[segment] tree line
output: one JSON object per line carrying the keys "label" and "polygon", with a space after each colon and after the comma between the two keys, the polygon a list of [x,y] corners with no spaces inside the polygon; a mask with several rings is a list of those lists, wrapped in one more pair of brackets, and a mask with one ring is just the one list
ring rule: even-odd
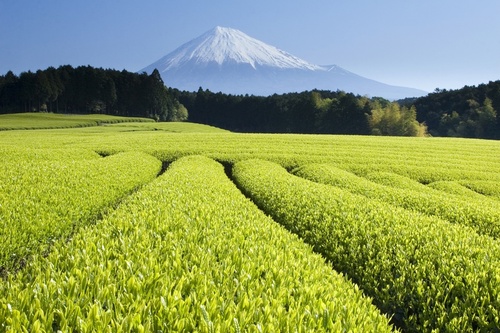
{"label": "tree line", "polygon": [[286,133],[349,134],[366,135],[370,134],[383,135],[402,135],[407,136],[426,135],[425,126],[416,122],[416,112],[414,108],[400,107],[398,103],[392,102],[382,98],[370,98],[340,91],[333,91],[317,90],[267,96],[231,95],[220,93],[215,93],[201,88],[196,92],[189,92],[170,89],[171,93],[184,105],[189,109],[189,121],[207,124],[239,132]]}
{"label": "tree line", "polygon": [[316,90],[263,97],[259,96],[238,96],[212,92],[201,88],[196,92],[190,92],[171,90],[173,95],[190,110],[190,121],[204,123],[240,132],[314,133],[335,134],[364,134],[381,135],[459,137],[489,139],[500,139],[500,116],[496,110],[500,110],[500,80],[476,86],[466,86],[460,89],[452,90],[439,89],[423,97],[406,99],[394,102],[378,97],[370,98],[340,91],[328,91]]}
{"label": "tree line", "polygon": [[316,90],[268,96],[236,95],[217,93],[201,88],[193,93],[166,87],[157,69],[150,74],[80,66],[75,68],[67,65],[56,68],[52,67],[42,70],[24,72],[17,76],[10,71],[0,77],[0,113],[32,112],[81,113],[102,113],[114,115],[150,117],[160,121],[188,121],[212,125],[238,132],[340,134],[418,136],[452,136],[478,138],[500,139],[500,117],[497,112],[500,107],[500,81],[454,90],[439,90],[423,97],[392,102],[379,97],[370,98],[341,91]]}
{"label": "tree line", "polygon": [[83,66],[74,68],[68,65],[56,68],[52,67],[42,70],[22,72],[18,77],[11,71],[0,77],[0,113],[35,112],[75,113],[83,114],[92,113],[99,113],[124,116],[131,116],[148,117],[163,121],[179,121],[186,120],[188,116],[186,108],[170,94],[157,69],[150,75],[129,72]]}
{"label": "tree line", "polygon": [[413,100],[401,101],[406,105],[414,105],[417,111],[417,119],[421,122],[425,122],[431,135],[438,136],[459,137],[493,139],[500,139],[500,117],[497,110],[500,110],[500,81],[492,81],[487,84],[481,84],[477,86],[466,86],[460,89],[452,90],[438,89],[426,96]]}
{"label": "tree line", "polygon": [[[231,95],[200,89],[196,92],[188,92],[166,87],[158,71],[154,70],[150,75],[85,66],[75,67],[65,65],[58,68],[50,67],[44,70],[22,72],[18,77],[10,71],[6,75],[0,76],[0,113],[33,112],[77,113],[99,113],[115,115],[149,117],[161,121],[189,121],[207,124],[239,132],[352,134],[411,135],[418,133],[395,128],[401,127],[401,114],[409,115],[405,119],[418,128],[414,113],[408,109],[397,106],[381,98],[367,98],[340,91],[310,91],[268,96]],[[377,118],[372,117],[372,110],[376,110]]]}

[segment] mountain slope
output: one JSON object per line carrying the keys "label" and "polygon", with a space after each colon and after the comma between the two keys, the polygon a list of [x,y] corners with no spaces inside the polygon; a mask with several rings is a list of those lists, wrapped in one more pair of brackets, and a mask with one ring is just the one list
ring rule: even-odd
{"label": "mountain slope", "polygon": [[140,71],[150,73],[157,67],[166,85],[183,90],[194,91],[201,87],[216,92],[221,91],[225,93],[238,94],[270,95],[276,93],[298,92],[311,89],[342,90],[362,95],[379,96],[392,99],[421,96],[427,92],[410,88],[392,86],[362,77],[335,65],[327,66],[314,65],[277,48],[262,42],[249,36],[238,30],[220,27],[215,28],[186,43]]}
{"label": "mountain slope", "polygon": [[252,38],[238,30],[228,28],[217,27],[183,45],[154,64],[161,65],[163,71],[169,70],[188,65],[194,65],[202,67],[215,64],[220,65],[231,64],[247,64],[256,70],[256,66],[265,66],[281,68],[290,68],[310,70],[316,70],[320,68],[274,47]]}

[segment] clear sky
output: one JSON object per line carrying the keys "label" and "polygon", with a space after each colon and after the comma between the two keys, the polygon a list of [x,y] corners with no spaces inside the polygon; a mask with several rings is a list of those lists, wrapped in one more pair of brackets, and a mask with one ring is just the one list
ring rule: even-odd
{"label": "clear sky", "polygon": [[500,80],[500,0],[219,0],[215,1],[199,0],[0,0],[0,75],[11,69],[15,73],[68,64],[74,66],[85,65],[122,70],[138,71],[188,41],[217,26],[231,27],[315,64],[324,65],[336,64],[352,72],[381,82],[432,91],[436,88],[453,89]]}

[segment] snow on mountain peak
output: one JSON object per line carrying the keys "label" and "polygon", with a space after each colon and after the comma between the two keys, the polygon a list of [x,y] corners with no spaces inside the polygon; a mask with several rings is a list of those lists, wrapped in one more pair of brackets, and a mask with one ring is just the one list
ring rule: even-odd
{"label": "snow on mountain peak", "polygon": [[157,61],[144,68],[139,72],[152,73],[154,69],[158,69],[163,80],[167,85],[181,90],[195,91],[201,87],[215,91],[236,94],[270,95],[276,93],[297,92],[314,89],[342,90],[364,95],[379,96],[392,99],[403,98],[409,96],[423,96],[425,92],[409,88],[391,86],[359,76],[336,65],[322,66],[312,64],[277,48],[255,39],[236,29],[217,26],[196,38],[186,43]]}
{"label": "snow on mountain peak", "polygon": [[250,64],[254,69],[258,66],[267,66],[287,69],[324,70],[319,66],[311,64],[286,52],[251,37],[240,31],[235,29],[217,26],[198,37],[183,45],[158,61],[164,70],[172,69],[190,63],[202,64],[217,63],[219,66],[225,63]]}

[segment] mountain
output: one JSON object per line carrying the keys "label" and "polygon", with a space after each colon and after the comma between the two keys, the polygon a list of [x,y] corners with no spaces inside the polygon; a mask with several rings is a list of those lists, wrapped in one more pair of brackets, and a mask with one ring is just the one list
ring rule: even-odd
{"label": "mountain", "polygon": [[211,30],[188,42],[140,71],[150,74],[156,67],[167,85],[181,90],[196,91],[201,87],[215,92],[219,91],[230,94],[236,94],[271,95],[275,93],[299,92],[312,89],[333,90],[342,90],[362,95],[378,96],[390,99],[398,99],[408,97],[418,97],[428,94],[424,91],[410,88],[387,85],[355,74],[335,65],[323,66],[312,64],[275,47],[253,38],[236,29],[216,27]]}

